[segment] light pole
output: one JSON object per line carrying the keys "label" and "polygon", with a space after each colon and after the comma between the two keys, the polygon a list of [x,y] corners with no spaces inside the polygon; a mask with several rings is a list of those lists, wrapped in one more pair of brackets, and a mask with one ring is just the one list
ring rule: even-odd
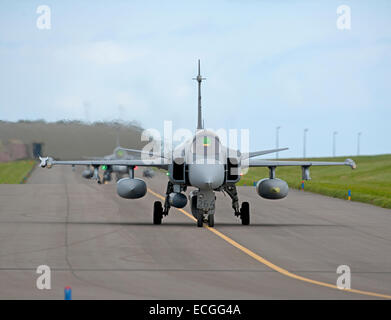
{"label": "light pole", "polygon": [[309,129],[307,128],[304,129],[303,140],[303,157],[305,160],[306,156],[306,135]]}
{"label": "light pole", "polygon": [[[276,128],[276,149],[280,148],[279,147],[279,130],[281,127],[279,126],[277,127]],[[278,151],[277,153],[276,151],[276,159],[278,159],[279,155]]]}
{"label": "light pole", "polygon": [[357,138],[357,155],[360,155],[360,140],[362,133],[363,132],[359,132]]}
{"label": "light pole", "polygon": [[335,131],[333,133],[333,157],[336,157],[336,136],[338,133],[339,132]]}

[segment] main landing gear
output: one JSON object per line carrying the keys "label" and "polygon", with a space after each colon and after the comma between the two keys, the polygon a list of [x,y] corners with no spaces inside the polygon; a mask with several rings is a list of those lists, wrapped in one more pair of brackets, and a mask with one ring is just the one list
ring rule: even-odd
{"label": "main landing gear", "polygon": [[242,202],[242,206],[239,210],[239,201],[236,187],[233,183],[232,185],[228,185],[223,188],[224,191],[231,197],[232,201],[232,207],[234,211],[235,216],[240,217],[243,226],[244,225],[249,225],[250,223],[250,207],[248,202]]}
{"label": "main landing gear", "polygon": [[169,194],[173,192],[174,188],[173,189],[173,184],[169,181],[167,185],[166,194],[164,205],[164,208],[160,201],[155,201],[154,203],[153,216],[153,224],[158,225],[160,225],[164,216],[167,216],[171,206],[168,200],[168,198]]}
{"label": "main landing gear", "polygon": [[154,202],[153,215],[153,224],[159,225],[162,223],[162,219],[163,217],[168,215],[169,207],[167,208],[163,208],[162,204],[160,201],[156,201]]}
{"label": "main landing gear", "polygon": [[250,216],[249,203],[247,202],[243,202],[240,211],[240,216],[242,223],[242,225],[249,225],[250,223]]}
{"label": "main landing gear", "polygon": [[153,217],[153,224],[160,225],[162,221],[163,215],[163,209],[162,204],[160,201],[156,201],[154,202]]}

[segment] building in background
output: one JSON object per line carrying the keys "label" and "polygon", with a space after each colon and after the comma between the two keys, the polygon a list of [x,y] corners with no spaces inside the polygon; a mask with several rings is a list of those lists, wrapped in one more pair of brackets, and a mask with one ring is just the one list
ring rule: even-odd
{"label": "building in background", "polygon": [[4,143],[5,142],[0,140],[0,162],[5,162],[25,159],[30,158],[27,145],[22,142],[21,140],[15,139],[11,139]]}

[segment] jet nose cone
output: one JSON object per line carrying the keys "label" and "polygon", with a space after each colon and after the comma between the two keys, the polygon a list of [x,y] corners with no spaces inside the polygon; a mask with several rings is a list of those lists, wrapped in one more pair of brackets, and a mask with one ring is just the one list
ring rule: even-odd
{"label": "jet nose cone", "polygon": [[189,167],[189,179],[192,186],[197,187],[201,189],[215,189],[219,187],[223,184],[224,180],[224,164],[190,164]]}

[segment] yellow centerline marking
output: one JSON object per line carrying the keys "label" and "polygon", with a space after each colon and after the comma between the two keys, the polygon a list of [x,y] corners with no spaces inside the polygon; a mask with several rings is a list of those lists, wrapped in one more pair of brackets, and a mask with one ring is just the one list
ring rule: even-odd
{"label": "yellow centerline marking", "polygon": [[[234,240],[214,228],[204,225],[204,229],[205,228],[238,249],[254,259],[270,268],[275,271],[288,277],[309,283],[342,291],[371,296],[389,299],[391,299],[391,295],[389,295],[373,292],[354,289],[340,289],[335,285],[328,283],[307,278],[293,273],[283,268],[276,265],[247,248],[243,246]],[[193,217],[193,215],[182,209],[176,209],[194,221],[198,221]],[[163,196],[155,192],[148,188],[148,192],[160,199],[164,201],[165,199]]]}

